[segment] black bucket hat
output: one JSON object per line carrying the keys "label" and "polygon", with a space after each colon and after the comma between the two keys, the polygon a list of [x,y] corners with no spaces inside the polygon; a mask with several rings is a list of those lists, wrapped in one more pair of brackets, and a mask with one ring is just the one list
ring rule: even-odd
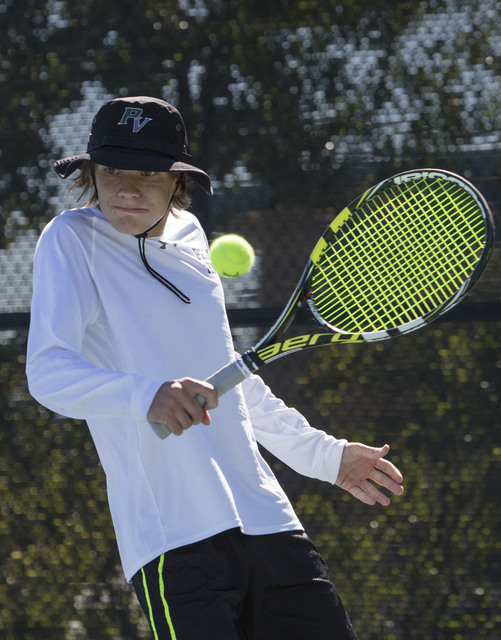
{"label": "black bucket hat", "polygon": [[169,172],[184,172],[208,193],[212,193],[211,181],[207,173],[189,163],[190,156],[187,152],[188,141],[184,122],[178,110],[163,100],[145,96],[119,98],[106,102],[98,111],[93,121],[86,153],[61,159],[55,162],[53,166],[60,178],[67,178],[86,160],[118,169],[129,170]]}

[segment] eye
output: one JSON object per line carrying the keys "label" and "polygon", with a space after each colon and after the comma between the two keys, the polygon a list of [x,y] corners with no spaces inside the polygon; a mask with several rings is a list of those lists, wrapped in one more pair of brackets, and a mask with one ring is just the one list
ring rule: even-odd
{"label": "eye", "polygon": [[104,173],[107,175],[115,175],[118,173],[118,169],[111,167],[105,167]]}
{"label": "eye", "polygon": [[144,171],[143,174],[147,177],[153,177],[158,172],[154,171]]}

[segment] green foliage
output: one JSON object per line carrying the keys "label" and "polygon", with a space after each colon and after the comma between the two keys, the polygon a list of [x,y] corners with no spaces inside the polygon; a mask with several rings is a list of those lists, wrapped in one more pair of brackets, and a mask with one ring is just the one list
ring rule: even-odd
{"label": "green foliage", "polygon": [[[294,383],[273,384],[274,389],[334,435],[377,445],[391,443],[390,459],[404,472],[406,492],[387,508],[365,506],[327,484],[301,479],[277,465],[277,470],[306,528],[323,553],[361,637],[383,640],[408,640],[432,637],[441,640],[468,640],[493,637],[501,621],[499,611],[500,538],[501,522],[497,490],[501,482],[501,448],[499,444],[499,376],[500,324],[461,325],[441,324],[393,341],[371,345],[345,345],[311,354],[301,365],[292,357],[288,368]],[[130,586],[122,577],[105,495],[105,481],[85,424],[51,414],[29,398],[24,377],[24,333],[4,342],[0,350],[0,403],[2,419],[0,434],[0,489],[2,493],[0,528],[0,562],[4,579],[0,588],[0,631],[5,640],[54,638],[104,640],[113,639],[133,640],[150,637]],[[278,380],[283,369],[276,368]]]}
{"label": "green foliage", "polygon": [[[499,93],[495,90],[499,62],[494,55],[499,27],[499,12],[489,10],[487,0],[477,0],[457,11],[450,2],[395,3],[347,2],[331,6],[315,0],[268,2],[146,0],[132,3],[89,0],[79,3],[38,0],[22,3],[5,0],[0,6],[4,37],[0,42],[1,82],[9,89],[0,95],[0,126],[5,138],[0,163],[3,216],[20,209],[29,220],[45,215],[51,194],[44,184],[44,175],[59,143],[48,136],[48,119],[80,100],[83,82],[98,82],[112,95],[152,94],[165,97],[181,107],[191,134],[191,150],[197,161],[217,179],[238,189],[241,179],[237,168],[243,166],[257,183],[272,187],[271,206],[280,206],[307,201],[311,207],[331,204],[340,184],[352,171],[361,174],[360,164],[376,160],[412,166],[418,156],[424,163],[440,154],[444,165],[454,168],[456,152],[499,129]],[[469,89],[474,74],[479,76]]]}
{"label": "green foliage", "polygon": [[[464,154],[499,141],[499,9],[492,0],[476,0],[463,5],[445,0],[415,2],[288,0],[187,0],[101,1],[0,0],[0,133],[0,239],[5,245],[23,225],[37,226],[53,214],[46,175],[62,141],[49,138],[50,118],[79,104],[84,83],[98,83],[112,95],[152,94],[178,104],[187,122],[194,159],[211,172],[226,195],[240,190],[239,166],[250,172],[253,182],[268,187],[270,209],[285,210],[291,220],[288,250],[269,247],[262,264],[281,262],[282,283],[297,277],[298,257],[307,235],[318,233],[302,206],[324,208],[323,221],[370,181],[420,162],[477,172],[498,203],[498,163],[466,160]],[[499,627],[500,519],[497,493],[500,482],[499,406],[500,326],[492,324],[455,327],[446,323],[383,345],[341,347],[270,369],[274,389],[335,435],[374,444],[391,443],[391,458],[405,474],[406,493],[387,509],[366,507],[331,487],[300,479],[273,461],[308,530],[322,549],[362,638],[384,640],[469,640],[495,638]],[[5,639],[132,640],[150,637],[129,585],[124,584],[106,501],[104,477],[85,425],[49,413],[29,398],[24,375],[25,335],[21,332],[0,342],[0,489],[3,495],[0,507],[0,636]],[[260,285],[266,303],[278,284],[264,279]],[[272,238],[274,217],[266,222],[263,244]],[[497,263],[488,283],[499,282]]]}
{"label": "green foliage", "polygon": [[0,348],[0,401],[2,420],[0,435],[0,489],[2,497],[0,509],[0,561],[3,579],[0,588],[0,635],[7,640],[32,640],[50,637],[71,640],[120,638],[126,640],[147,637],[141,615],[130,586],[125,583],[119,561],[105,493],[105,479],[85,424],[55,416],[28,398],[24,374],[25,335],[20,335]]}
{"label": "green foliage", "polygon": [[501,569],[501,517],[499,511],[497,489],[501,480],[501,450],[498,439],[500,390],[499,383],[499,325],[442,325],[385,344],[339,347],[335,356],[327,350],[315,356],[310,375],[301,378],[302,398],[310,400],[334,434],[377,445],[391,443],[390,459],[404,472],[406,492],[387,509],[361,506],[344,495],[339,506],[331,488],[309,485],[296,501],[297,510],[323,550],[362,637],[390,640],[432,637],[438,640],[492,638],[501,621],[499,610],[499,577]]}

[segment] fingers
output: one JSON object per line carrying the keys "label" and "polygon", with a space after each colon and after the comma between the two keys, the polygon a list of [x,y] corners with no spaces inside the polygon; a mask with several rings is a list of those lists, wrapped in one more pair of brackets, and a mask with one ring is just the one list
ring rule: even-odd
{"label": "fingers", "polygon": [[369,472],[368,477],[378,484],[390,490],[394,493],[399,495],[403,492],[403,488],[400,484],[403,479],[401,472],[388,460],[383,457],[390,451],[390,446],[386,444],[382,447],[378,448],[372,448],[372,456],[376,458],[375,462]]}
{"label": "fingers", "polygon": [[359,486],[353,488],[350,492],[355,497],[364,503],[372,506],[378,503],[384,506],[389,506],[391,499],[371,483],[367,481],[363,481]]}
{"label": "fingers", "polygon": [[390,463],[388,465],[384,465],[381,470],[379,466],[374,467],[369,471],[368,478],[372,481],[390,491],[396,495],[401,495],[403,492],[403,488],[401,484],[403,478],[401,473]]}
{"label": "fingers", "polygon": [[[401,495],[404,490],[403,486],[401,484],[403,477],[400,471],[388,460],[380,458],[369,471],[368,479],[395,495]],[[386,505],[390,503],[390,499],[379,491],[378,495],[370,494],[381,504]],[[381,501],[381,496],[385,496],[385,501]],[[387,447],[386,453],[389,449],[388,444],[384,446]]]}
{"label": "fingers", "polygon": [[[387,506],[391,503],[391,499],[369,480],[365,480],[360,482],[358,486],[354,487],[350,492],[355,497],[364,503],[370,505],[374,505],[378,503],[383,506]],[[383,484],[384,481],[378,484],[389,489],[392,493],[399,494],[403,493],[403,487],[395,486],[395,491]]]}
{"label": "fingers", "polygon": [[344,451],[338,478],[336,484],[349,492],[355,497],[366,504],[373,505],[377,503],[387,507],[390,503],[390,499],[381,489],[386,490],[396,495],[401,495],[404,490],[401,484],[403,477],[399,470],[389,461],[383,457],[389,452],[389,446],[377,447],[371,447],[358,443],[347,443]]}
{"label": "fingers", "polygon": [[[393,480],[398,483],[402,482],[403,478],[401,473],[390,461],[380,457],[376,462],[374,466]],[[380,449],[382,450],[386,448],[384,455],[389,451],[389,447],[390,446],[386,445]]]}
{"label": "fingers", "polygon": [[[209,411],[217,406],[217,392],[211,384],[189,378],[184,378],[170,382],[166,382],[159,389],[151,405],[147,416],[149,421],[166,424],[174,435],[180,435],[187,429],[196,424],[209,425],[211,421]],[[203,396],[205,402],[202,408],[196,396]]]}

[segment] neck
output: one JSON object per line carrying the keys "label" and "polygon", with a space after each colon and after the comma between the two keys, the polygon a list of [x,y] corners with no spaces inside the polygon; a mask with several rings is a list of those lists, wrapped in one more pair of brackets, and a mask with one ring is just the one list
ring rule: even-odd
{"label": "neck", "polygon": [[[165,222],[170,212],[171,207],[174,196],[176,193],[180,183],[180,180],[178,179],[175,185],[175,187],[169,200],[168,204],[164,213],[157,222],[156,222],[144,232],[135,236],[137,238],[156,237],[161,236],[165,225]],[[161,225],[162,221],[164,224],[158,230],[157,228]],[[157,231],[153,232],[156,228]]]}
{"label": "neck", "polygon": [[150,227],[140,234],[136,235],[137,238],[144,237],[157,237],[162,235],[164,229],[165,223],[169,213],[169,208],[164,214],[163,214],[161,218]]}

